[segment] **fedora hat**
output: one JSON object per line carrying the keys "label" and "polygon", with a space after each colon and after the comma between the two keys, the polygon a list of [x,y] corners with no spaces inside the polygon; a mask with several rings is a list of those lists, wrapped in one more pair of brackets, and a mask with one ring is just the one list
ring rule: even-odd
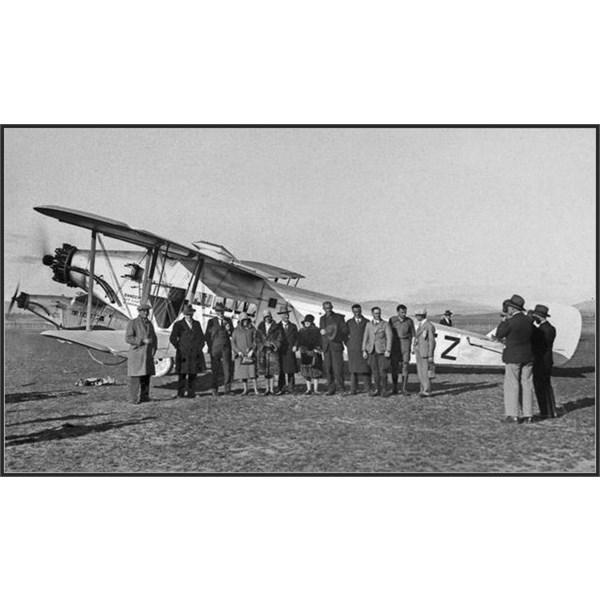
{"label": "fedora hat", "polygon": [[151,306],[148,304],[140,304],[137,309],[139,311],[137,312],[144,311],[149,311],[151,310]]}
{"label": "fedora hat", "polygon": [[288,305],[284,305],[278,310],[277,314],[288,314],[292,312],[292,311]]}
{"label": "fedora hat", "polygon": [[220,311],[225,312],[225,307],[223,303],[222,302],[218,302],[214,305],[213,309],[215,312]]}
{"label": "fedora hat", "polygon": [[415,315],[420,316],[427,316],[427,311],[425,308],[421,308],[416,311],[415,310]]}
{"label": "fedora hat", "polygon": [[446,316],[452,316],[453,313],[449,310],[446,310],[444,314]]}
{"label": "fedora hat", "polygon": [[184,315],[191,315],[195,313],[195,308],[194,310],[190,304],[184,306],[183,311],[182,311]]}
{"label": "fedora hat", "polygon": [[550,317],[548,310],[549,310],[547,306],[539,304],[537,304],[532,312],[533,315],[537,315],[546,318]]}
{"label": "fedora hat", "polygon": [[524,310],[524,306],[525,302],[523,298],[519,295],[515,294],[512,297],[504,302],[507,306],[510,306],[519,310]]}

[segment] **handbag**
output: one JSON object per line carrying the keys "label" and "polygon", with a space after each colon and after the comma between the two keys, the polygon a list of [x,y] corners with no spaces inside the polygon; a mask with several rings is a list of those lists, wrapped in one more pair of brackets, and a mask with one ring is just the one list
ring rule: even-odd
{"label": "handbag", "polygon": [[250,365],[254,364],[254,358],[246,355],[243,355],[240,362],[242,366],[243,365]]}

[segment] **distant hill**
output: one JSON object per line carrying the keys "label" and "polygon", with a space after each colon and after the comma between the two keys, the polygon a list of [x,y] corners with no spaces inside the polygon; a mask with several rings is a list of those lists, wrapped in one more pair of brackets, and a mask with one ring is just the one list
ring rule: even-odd
{"label": "distant hill", "polygon": [[[415,310],[423,307],[427,309],[429,315],[433,317],[440,316],[447,310],[451,310],[456,315],[470,315],[496,313],[493,306],[485,305],[454,300],[447,301],[437,301],[420,304],[407,304],[409,316],[414,314]],[[382,310],[382,314],[389,317],[396,314],[396,307],[398,302],[386,300],[370,300],[361,303],[364,312],[368,312],[372,306],[379,306]]]}

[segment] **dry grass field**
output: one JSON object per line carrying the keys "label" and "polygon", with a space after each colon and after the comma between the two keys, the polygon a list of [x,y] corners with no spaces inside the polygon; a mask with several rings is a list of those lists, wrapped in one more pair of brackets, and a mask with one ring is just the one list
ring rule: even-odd
{"label": "dry grass field", "polygon": [[[415,395],[384,398],[327,396],[242,397],[236,394],[213,399],[209,394],[208,375],[201,378],[202,395],[195,399],[172,399],[175,392],[175,376],[152,380],[152,402],[134,406],[126,401],[126,365],[110,368],[91,362],[85,350],[46,339],[33,330],[7,330],[5,336],[5,473],[465,473],[594,473],[596,469],[595,386],[595,333],[593,320],[586,320],[578,352],[564,368],[555,370],[554,385],[561,416],[556,420],[539,421],[532,425],[503,425],[502,369],[439,369],[432,399],[421,400]],[[114,376],[118,385],[101,387],[74,387],[78,378]],[[470,323],[486,329],[485,316]],[[412,375],[412,391],[417,390],[416,375]]]}

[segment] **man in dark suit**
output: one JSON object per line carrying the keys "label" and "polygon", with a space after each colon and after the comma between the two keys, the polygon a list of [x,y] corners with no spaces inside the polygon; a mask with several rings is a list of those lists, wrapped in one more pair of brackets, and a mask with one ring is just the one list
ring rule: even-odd
{"label": "man in dark suit", "polygon": [[298,339],[298,329],[296,325],[290,322],[290,314],[291,310],[289,306],[284,306],[277,312],[281,317],[280,327],[283,333],[281,345],[279,349],[279,366],[278,389],[277,395],[282,395],[287,393],[294,395],[295,391],[295,375],[298,371],[298,367],[295,353],[297,349]]}
{"label": "man in dark suit", "polygon": [[450,310],[446,310],[443,317],[442,318],[439,322],[439,324],[444,325],[449,327],[453,327],[452,319],[451,318],[453,314]]}
{"label": "man in dark suit", "polygon": [[214,310],[217,316],[210,319],[207,325],[206,336],[206,340],[211,358],[212,382],[212,396],[218,396],[218,379],[219,371],[222,369],[224,376],[224,392],[227,394],[231,392],[232,368],[232,353],[230,337],[233,331],[233,324],[231,319],[224,316],[225,306],[219,302],[215,305]]}
{"label": "man in dark suit", "polygon": [[551,382],[551,375],[553,363],[552,349],[556,335],[556,330],[546,319],[551,316],[548,313],[548,307],[543,305],[536,305],[532,313],[533,319],[538,326],[534,329],[533,348],[533,384],[542,419],[557,417],[554,393]]}
{"label": "man in dark suit", "polygon": [[336,385],[340,392],[344,392],[343,363],[343,355],[344,343],[347,339],[347,332],[345,320],[343,315],[333,312],[333,304],[329,301],[324,301],[323,306],[325,313],[320,319],[320,331],[322,338],[322,342],[324,365],[324,371],[327,378],[328,388],[326,395],[334,395],[336,392]]}
{"label": "man in dark suit", "polygon": [[360,304],[354,304],[352,307],[353,317],[346,321],[346,325],[348,333],[347,343],[348,363],[351,381],[351,389],[348,395],[354,395],[358,393],[358,381],[361,374],[365,379],[365,392],[369,391],[371,381],[369,364],[363,356],[362,345],[364,333],[368,320],[362,314],[362,309]]}
{"label": "man in dark suit", "polygon": [[176,371],[178,375],[178,389],[176,397],[185,397],[186,378],[188,382],[188,397],[195,398],[195,381],[198,373],[203,372],[206,367],[202,350],[205,344],[205,338],[200,323],[193,319],[194,309],[188,303],[183,310],[184,318],[174,323],[170,338],[170,342],[176,350]]}
{"label": "man in dark suit", "polygon": [[402,380],[402,395],[408,396],[407,386],[409,374],[409,367],[412,342],[415,335],[415,328],[413,320],[407,316],[407,307],[400,303],[397,307],[397,315],[392,317],[389,322],[392,329],[393,338],[392,345],[392,351],[390,360],[391,366],[392,383],[393,387],[392,393],[398,394],[398,378],[401,364]]}
{"label": "man in dark suit", "polygon": [[528,424],[533,422],[533,358],[532,341],[534,334],[534,328],[533,319],[524,313],[524,299],[520,296],[515,294],[503,303],[504,318],[497,328],[496,337],[504,341],[503,361],[505,365],[504,394],[505,414],[504,423],[517,423],[522,413],[523,422]]}

